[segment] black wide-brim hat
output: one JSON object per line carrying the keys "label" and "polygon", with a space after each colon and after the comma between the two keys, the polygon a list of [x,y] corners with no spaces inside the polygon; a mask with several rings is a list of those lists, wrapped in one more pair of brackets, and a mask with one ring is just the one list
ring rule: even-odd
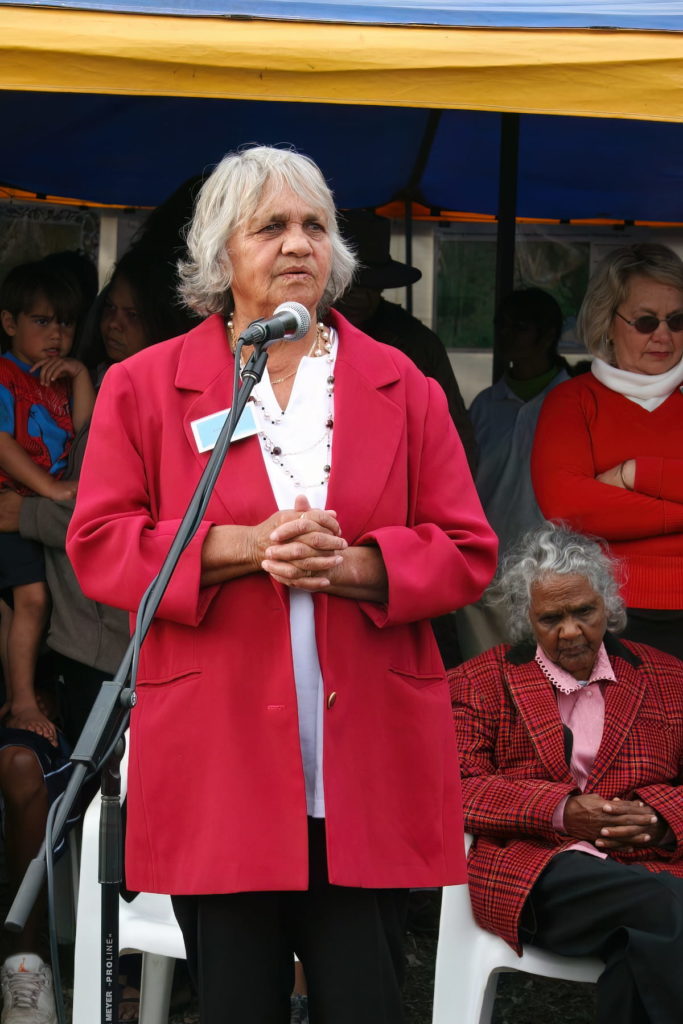
{"label": "black wide-brim hat", "polygon": [[342,235],[352,246],[360,263],[354,277],[354,284],[375,290],[403,287],[417,282],[422,275],[420,270],[395,260],[390,256],[390,245],[391,225],[389,220],[367,210],[349,210],[339,215],[339,227]]}

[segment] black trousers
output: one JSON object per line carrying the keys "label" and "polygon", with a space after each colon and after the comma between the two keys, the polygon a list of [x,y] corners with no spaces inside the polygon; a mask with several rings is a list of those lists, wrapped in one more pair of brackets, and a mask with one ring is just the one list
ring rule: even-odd
{"label": "black trousers", "polygon": [[403,941],[408,892],[404,890],[346,888],[328,884],[323,820],[309,819],[310,888],[303,892],[263,892],[173,897],[173,907],[185,940],[190,973],[198,989],[201,1024],[228,1024],[234,1020],[257,1024],[290,1024],[290,996],[294,981],[293,953],[299,957],[306,973],[310,1024],[400,1024],[404,1019],[400,991],[404,970]]}
{"label": "black trousers", "polygon": [[76,744],[82,730],[103,682],[112,678],[113,673],[108,673],[103,670],[99,670],[54,651],[53,655],[55,667],[64,680],[64,686],[61,696],[61,708],[64,732],[72,746]]}
{"label": "black trousers", "polygon": [[556,953],[572,956],[595,956],[605,961],[606,966],[597,984],[597,1021],[601,1024],[679,1024],[683,1019],[683,880],[665,872],[654,873],[639,865],[626,865],[574,851],[556,855],[534,886],[523,911],[520,933],[522,941]]}

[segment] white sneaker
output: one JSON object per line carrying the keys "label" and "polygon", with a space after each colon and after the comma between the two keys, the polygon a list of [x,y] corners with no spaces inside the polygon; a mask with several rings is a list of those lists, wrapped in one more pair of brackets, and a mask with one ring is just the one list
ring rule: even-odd
{"label": "white sneaker", "polygon": [[0,1017],[0,1024],[58,1024],[55,1003],[51,968],[36,954],[21,954],[8,958],[0,969],[0,983],[2,991],[3,1007]]}

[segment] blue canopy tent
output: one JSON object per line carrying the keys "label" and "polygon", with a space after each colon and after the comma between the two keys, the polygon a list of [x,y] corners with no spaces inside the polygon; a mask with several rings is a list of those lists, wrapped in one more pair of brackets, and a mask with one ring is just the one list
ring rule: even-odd
{"label": "blue canopy tent", "polygon": [[[501,113],[475,111],[442,111],[436,116],[424,109],[302,103],[268,103],[255,101],[0,91],[0,117],[7,144],[0,158],[0,181],[33,192],[127,206],[156,206],[181,181],[215,162],[233,145],[249,141],[268,143],[292,142],[322,165],[342,207],[378,206],[406,196],[436,210],[458,210],[491,215],[497,214]],[[543,217],[561,220],[599,218],[620,220],[683,221],[683,130],[678,124],[612,119],[525,115],[520,122],[517,210],[520,217]],[[422,151],[424,165],[415,169]]]}
{"label": "blue canopy tent", "polygon": [[391,25],[426,25],[462,27],[573,28],[615,28],[651,31],[680,31],[683,8],[676,0],[650,0],[646,5],[639,0],[529,0],[523,3],[512,0],[407,0],[392,5],[364,0],[244,0],[110,0],[42,0],[38,3],[27,0],[11,0],[17,6],[156,14],[189,17],[227,17],[271,18],[301,22],[326,22]]}
{"label": "blue canopy tent", "polygon": [[520,112],[517,213],[526,217],[683,221],[683,37],[683,3],[552,2],[409,0],[391,7],[354,0],[248,0],[44,0],[41,5],[17,0],[0,5],[0,118],[6,139],[0,159],[0,182],[32,192],[127,206],[156,205],[182,179],[210,165],[233,145],[248,141],[292,143],[313,156],[327,173],[341,206],[376,206],[397,199],[414,199],[432,208],[497,215],[501,114]]}

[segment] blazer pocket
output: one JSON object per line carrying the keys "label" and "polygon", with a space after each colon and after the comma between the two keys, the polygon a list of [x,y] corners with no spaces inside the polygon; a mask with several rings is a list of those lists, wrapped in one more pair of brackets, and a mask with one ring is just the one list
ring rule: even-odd
{"label": "blazer pocket", "polygon": [[445,673],[420,673],[390,665],[390,671],[408,683],[415,688],[420,689],[436,685],[440,683],[446,683]]}
{"label": "blazer pocket", "polygon": [[137,687],[152,686],[162,686],[177,685],[195,680],[199,677],[201,673],[200,669],[194,668],[192,669],[180,670],[173,674],[154,677],[147,676],[138,678]]}

